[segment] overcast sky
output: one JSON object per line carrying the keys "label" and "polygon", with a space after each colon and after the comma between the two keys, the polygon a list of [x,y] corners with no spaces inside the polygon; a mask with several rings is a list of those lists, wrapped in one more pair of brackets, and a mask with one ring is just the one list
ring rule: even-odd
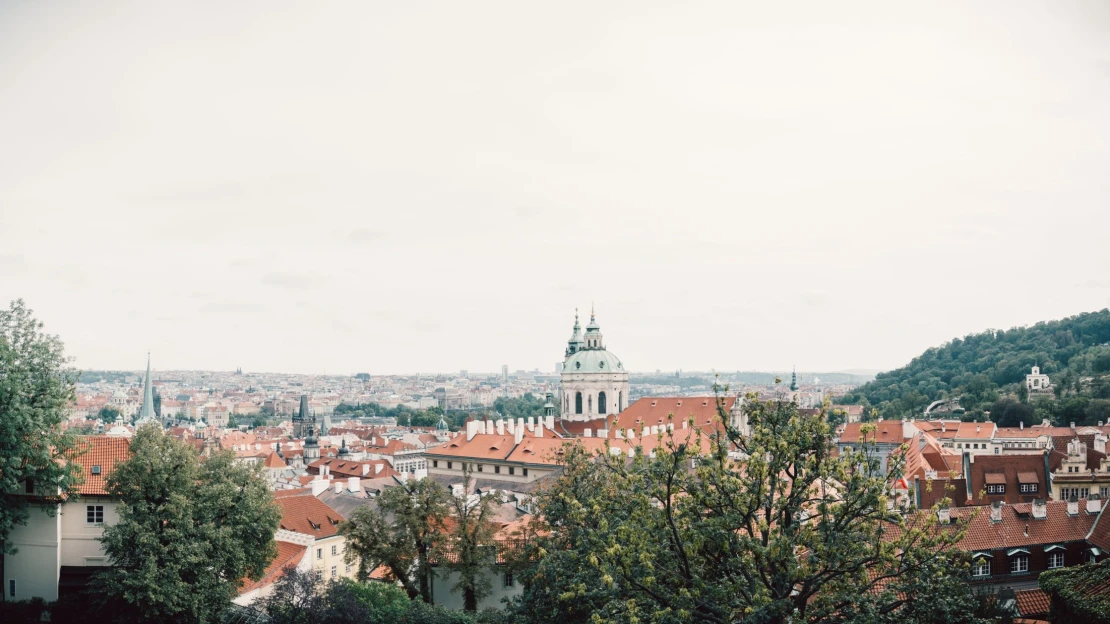
{"label": "overcast sky", "polygon": [[575,308],[595,304],[607,344],[631,370],[890,369],[957,335],[1057,318],[1110,306],[1110,3],[1020,2],[590,2],[0,2],[0,304],[22,297],[82,368],[141,368],[149,348],[156,368],[348,373],[555,368],[570,333]]}

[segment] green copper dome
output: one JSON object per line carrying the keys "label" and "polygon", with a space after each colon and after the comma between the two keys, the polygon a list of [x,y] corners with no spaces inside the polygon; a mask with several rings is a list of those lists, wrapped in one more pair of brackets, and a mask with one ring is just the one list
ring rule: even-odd
{"label": "green copper dome", "polygon": [[566,359],[564,365],[563,373],[626,373],[620,360],[612,353],[603,349],[586,349],[573,354]]}

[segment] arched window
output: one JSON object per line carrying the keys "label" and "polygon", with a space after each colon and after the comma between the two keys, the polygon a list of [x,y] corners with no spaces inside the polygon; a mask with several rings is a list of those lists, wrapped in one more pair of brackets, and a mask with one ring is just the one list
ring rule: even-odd
{"label": "arched window", "polygon": [[592,414],[593,408],[593,400],[592,402],[593,396],[588,394],[587,399],[587,405],[588,409]]}
{"label": "arched window", "polygon": [[607,404],[605,392],[600,392],[598,396],[598,413],[603,415],[606,414],[606,408]]}
{"label": "arched window", "polygon": [[619,391],[621,392],[618,392],[618,402],[617,411],[618,413],[622,411],[623,411],[623,391]]}
{"label": "arched window", "polygon": [[583,408],[582,393],[577,391],[575,398],[575,414],[583,414]]}

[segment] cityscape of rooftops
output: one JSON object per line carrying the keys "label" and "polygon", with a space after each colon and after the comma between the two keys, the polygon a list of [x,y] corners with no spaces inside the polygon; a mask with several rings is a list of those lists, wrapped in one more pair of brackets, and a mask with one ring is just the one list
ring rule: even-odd
{"label": "cityscape of rooftops", "polygon": [[1110,5],[1103,0],[903,4],[886,2],[504,2],[157,3],[117,0],[83,4],[1,1],[0,94],[0,623],[349,624],[1110,624],[1110,184]]}

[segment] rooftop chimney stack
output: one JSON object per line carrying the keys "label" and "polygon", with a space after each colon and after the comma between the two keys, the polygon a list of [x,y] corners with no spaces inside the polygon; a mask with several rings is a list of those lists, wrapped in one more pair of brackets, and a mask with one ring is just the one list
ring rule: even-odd
{"label": "rooftop chimney stack", "polygon": [[945,525],[950,524],[951,521],[950,510],[948,507],[944,507],[937,510],[937,514],[938,520],[940,524]]}
{"label": "rooftop chimney stack", "polygon": [[1045,519],[1047,516],[1047,508],[1045,499],[1035,499],[1032,504],[1032,515],[1034,519]]}
{"label": "rooftop chimney stack", "polygon": [[1079,506],[1077,497],[1073,495],[1074,496],[1069,497],[1067,504],[1067,515],[1073,517],[1078,515],[1079,511]]}
{"label": "rooftop chimney stack", "polygon": [[1002,521],[1002,511],[1004,503],[1000,501],[996,501],[991,504],[990,515],[990,519],[991,523],[996,523]]}
{"label": "rooftop chimney stack", "polygon": [[588,438],[592,437],[592,430],[589,428],[585,428],[583,432],[583,437]]}
{"label": "rooftop chimney stack", "polygon": [[1098,514],[1101,510],[1101,498],[1099,494],[1096,493],[1089,496],[1086,501],[1086,510],[1088,514]]}
{"label": "rooftop chimney stack", "polygon": [[344,486],[343,482],[339,480],[335,480],[335,493],[338,494],[342,493]]}
{"label": "rooftop chimney stack", "polygon": [[360,477],[348,477],[348,490],[353,493],[358,493],[360,490]]}
{"label": "rooftop chimney stack", "polygon": [[375,464],[375,474],[377,474],[381,473],[384,468],[384,463],[378,463],[380,464]]}

